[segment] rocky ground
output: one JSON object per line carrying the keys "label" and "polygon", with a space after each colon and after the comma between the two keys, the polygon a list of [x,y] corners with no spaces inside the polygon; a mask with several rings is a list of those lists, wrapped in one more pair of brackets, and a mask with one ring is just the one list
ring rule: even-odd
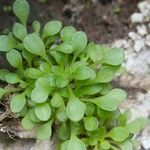
{"label": "rocky ground", "polygon": [[[124,49],[126,54],[126,59],[124,63],[127,69],[127,72],[116,80],[114,84],[126,90],[128,94],[128,99],[119,107],[123,110],[129,108],[130,108],[133,114],[132,117],[133,119],[142,116],[150,118],[150,0],[146,0],[138,3],[138,8],[137,12],[133,13],[130,18],[134,29],[128,33],[128,35],[124,38],[115,40],[114,42],[109,44],[113,47],[118,47]],[[0,150],[52,150],[55,148],[52,148],[54,140],[50,141],[42,141],[44,142],[39,141],[22,139],[24,137],[28,137],[32,135],[30,133],[24,132],[20,128],[19,132],[14,129],[13,131],[17,136],[22,137],[16,140],[8,138],[12,136],[9,134],[10,128],[6,126],[2,127],[0,123],[0,129],[2,133],[0,134]],[[150,125],[147,126],[137,137],[140,143],[139,150],[150,150]],[[7,138],[10,141],[4,144],[4,140],[6,141]],[[8,133],[9,137],[4,133]]]}

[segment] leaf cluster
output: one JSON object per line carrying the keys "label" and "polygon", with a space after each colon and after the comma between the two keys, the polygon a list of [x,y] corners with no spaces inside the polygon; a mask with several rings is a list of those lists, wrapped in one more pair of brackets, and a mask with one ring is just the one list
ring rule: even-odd
{"label": "leaf cluster", "polygon": [[42,30],[41,25],[37,20],[33,22],[33,30],[30,34],[26,25],[30,8],[26,0],[16,0],[13,5],[13,11],[21,23],[15,23],[13,27],[12,32],[7,35],[0,35],[0,51],[6,52],[6,58],[15,71],[13,72],[3,69],[0,70],[0,80],[12,85],[16,88],[0,88],[0,97],[4,96],[7,93],[11,93],[12,97],[10,101],[10,110],[21,119],[21,123],[24,128],[30,130],[34,128],[36,129],[37,138],[42,140],[49,139],[52,134],[52,126],[57,133],[59,138],[59,145],[58,149],[65,150],[85,150],[90,147],[94,150],[110,150],[108,149],[117,150],[130,150],[134,149],[134,143],[132,139],[132,135],[140,131],[146,123],[146,119],[140,118],[131,122],[127,122],[130,116],[130,111],[126,111],[121,113],[118,107],[121,102],[126,99],[126,93],[121,89],[111,87],[111,81],[123,70],[122,63],[125,57],[123,50],[115,48],[109,48],[105,46],[89,42],[85,33],[81,31],[77,31],[73,26],[67,26],[63,27],[61,21],[51,21],[46,24]]}

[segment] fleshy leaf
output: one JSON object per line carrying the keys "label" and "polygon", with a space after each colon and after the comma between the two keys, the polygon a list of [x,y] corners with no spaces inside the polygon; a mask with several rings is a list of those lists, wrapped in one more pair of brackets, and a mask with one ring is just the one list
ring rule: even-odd
{"label": "fleshy leaf", "polygon": [[132,142],[128,141],[126,141],[120,144],[120,146],[121,150],[134,150]]}
{"label": "fleshy leaf", "polygon": [[40,104],[35,107],[35,113],[38,119],[40,119],[42,121],[46,121],[50,119],[51,115],[51,108],[49,104],[47,103],[42,103],[44,104]]}
{"label": "fleshy leaf", "polygon": [[55,35],[55,34],[59,33],[62,27],[62,23],[59,21],[51,21],[49,22],[44,26],[43,33],[42,37],[44,38]]}
{"label": "fleshy leaf", "polygon": [[5,69],[1,69],[0,72],[0,80],[5,81],[6,80],[5,77],[9,72],[9,71]]}
{"label": "fleshy leaf", "polygon": [[109,131],[107,136],[111,138],[115,141],[117,142],[121,142],[127,139],[129,135],[129,133],[127,129],[122,127],[117,127],[113,128],[113,129]]}
{"label": "fleshy leaf", "polygon": [[111,146],[109,142],[105,140],[106,141],[101,141],[101,148],[104,150],[108,150],[112,147]]}
{"label": "fleshy leaf", "polygon": [[5,78],[7,83],[14,84],[22,82],[21,81],[21,80],[17,74],[13,73],[10,73],[6,74]]}
{"label": "fleshy leaf", "polygon": [[0,88],[0,100],[7,92],[7,90],[2,88]]}
{"label": "fleshy leaf", "polygon": [[54,107],[58,108],[59,107],[63,104],[63,99],[59,93],[55,92],[51,100],[51,106]]}
{"label": "fleshy leaf", "polygon": [[25,0],[15,0],[14,4],[13,5],[13,10],[15,14],[24,26],[25,24],[26,26],[27,20],[29,15],[30,7],[27,1]]}
{"label": "fleshy leaf", "polygon": [[49,121],[43,124],[38,126],[37,131],[37,138],[41,140],[45,140],[50,139],[52,133],[51,124],[52,126],[52,121]]}
{"label": "fleshy leaf", "polygon": [[40,122],[40,118],[39,120],[35,114],[34,108],[29,110],[29,114],[31,121],[36,123]]}
{"label": "fleshy leaf", "polygon": [[18,68],[22,67],[22,57],[20,53],[16,50],[12,49],[12,50],[6,53],[6,57],[8,61],[11,65],[12,66],[16,68]]}
{"label": "fleshy leaf", "polygon": [[66,109],[67,113],[67,114],[69,118],[69,119],[75,122],[76,122],[80,121],[83,117],[85,112],[86,107],[84,103],[77,98],[72,98],[74,99],[70,99],[67,105],[67,111]]}
{"label": "fleshy leaf", "polygon": [[27,68],[24,73],[26,77],[33,79],[37,79],[43,76],[43,74],[39,69],[33,68]]}
{"label": "fleshy leaf", "polygon": [[56,115],[56,117],[59,122],[63,122],[67,120],[68,118],[66,111],[66,107],[64,106],[62,106],[58,108]]}
{"label": "fleshy leaf", "polygon": [[71,41],[72,36],[76,31],[76,29],[72,26],[67,26],[65,27],[61,30],[60,35],[61,39],[66,42],[67,41]]}
{"label": "fleshy leaf", "polygon": [[13,113],[17,113],[21,111],[24,107],[26,103],[25,93],[20,93],[22,94],[18,94],[12,97],[10,104],[10,108]]}
{"label": "fleshy leaf", "polygon": [[9,51],[15,47],[15,42],[9,37],[5,35],[1,35],[0,38],[0,51]]}
{"label": "fleshy leaf", "polygon": [[40,32],[41,26],[40,22],[36,20],[35,20],[32,25],[35,32],[38,33]]}
{"label": "fleshy leaf", "polygon": [[13,33],[15,37],[22,41],[23,41],[23,40],[27,35],[27,29],[26,29],[24,25],[23,27],[23,25],[19,23],[15,23],[13,27]]}

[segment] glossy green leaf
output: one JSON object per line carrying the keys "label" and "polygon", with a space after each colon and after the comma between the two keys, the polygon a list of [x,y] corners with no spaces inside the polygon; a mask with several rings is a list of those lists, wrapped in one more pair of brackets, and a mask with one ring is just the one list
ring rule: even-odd
{"label": "glossy green leaf", "polygon": [[0,72],[0,80],[5,81],[6,80],[5,77],[9,72],[9,71],[5,69],[1,69]]}
{"label": "glossy green leaf", "polygon": [[84,86],[76,90],[76,92],[75,92],[77,96],[89,95],[93,95],[99,93],[102,89],[102,85],[100,84],[92,84],[94,85]]}
{"label": "glossy green leaf", "polygon": [[12,66],[16,68],[18,68],[22,67],[22,57],[20,53],[16,50],[12,49],[12,50],[6,53],[6,57],[8,61],[11,65]]}
{"label": "glossy green leaf", "polygon": [[29,112],[29,114],[31,121],[37,123],[41,121],[41,120],[37,118],[37,116],[35,114],[35,110],[34,109],[30,109]]}
{"label": "glossy green leaf", "polygon": [[126,141],[120,144],[120,146],[121,150],[134,150],[133,144],[129,141]]}
{"label": "glossy green leaf", "polygon": [[24,73],[26,77],[33,79],[37,79],[43,76],[43,74],[39,69],[33,68],[27,68]]}
{"label": "glossy green leaf", "polygon": [[24,46],[26,49],[27,50],[32,53],[36,55],[38,55],[44,58],[45,60],[46,57],[45,46],[43,42],[40,37],[35,34],[30,34],[25,37],[23,42]]}
{"label": "glossy green leaf", "polygon": [[39,69],[43,72],[46,73],[50,73],[51,71],[51,66],[46,62],[43,61],[41,62],[40,63]]}
{"label": "glossy green leaf", "polygon": [[19,23],[15,23],[13,27],[13,33],[15,37],[22,41],[23,41],[23,40],[27,35],[27,33],[28,35],[27,30],[24,25],[23,25]]}
{"label": "glossy green leaf", "polygon": [[31,67],[31,63],[34,57],[34,54],[30,52],[25,49],[23,50],[22,51],[22,57],[23,55],[24,59],[26,59],[26,60]]}
{"label": "glossy green leaf", "polygon": [[92,117],[84,117],[84,120],[83,118],[85,129],[88,131],[93,131],[97,129],[98,129],[99,123],[98,119],[96,117],[90,116]]}
{"label": "glossy green leaf", "polygon": [[24,129],[30,130],[35,127],[35,123],[32,122],[30,118],[29,113],[22,119],[21,124],[22,125]]}
{"label": "glossy green leaf", "polygon": [[126,94],[123,90],[119,89],[112,89],[108,94],[97,98],[94,98],[90,101],[95,104],[100,108],[108,111],[112,111],[116,110],[121,101],[122,101],[126,98]]}
{"label": "glossy green leaf", "polygon": [[50,119],[51,115],[51,108],[49,104],[47,103],[42,103],[44,104],[40,104],[35,107],[35,113],[38,119],[40,119],[42,121],[46,121]]}
{"label": "glossy green leaf", "polygon": [[83,67],[78,68],[74,74],[74,79],[79,80],[84,80],[92,78],[92,79],[95,78],[96,74],[94,71],[95,70],[93,70],[89,67],[85,66],[81,66]]}
{"label": "glossy green leaf", "polygon": [[0,100],[8,91],[6,89],[0,88]]}
{"label": "glossy green leaf", "polygon": [[138,118],[128,123],[125,128],[131,133],[136,134],[140,132],[146,125],[148,122],[147,118],[141,117],[142,118]]}
{"label": "glossy green leaf", "polygon": [[52,121],[49,121],[43,124],[38,126],[37,131],[37,138],[41,140],[45,140],[50,139],[52,132],[52,128],[51,130],[52,126],[51,128],[52,124]]}
{"label": "glossy green leaf", "polygon": [[109,142],[105,140],[106,141],[101,141],[101,143],[100,144],[102,149],[104,150],[108,150],[112,147],[111,146]]}
{"label": "glossy green leaf", "polygon": [[21,111],[24,107],[26,103],[25,93],[20,93],[22,94],[18,94],[12,97],[11,100],[10,104],[10,108],[13,113],[17,113]]}
{"label": "glossy green leaf", "polygon": [[51,21],[49,22],[44,26],[42,38],[43,36],[43,38],[48,37],[54,35],[60,32],[60,31],[62,27],[62,23],[59,21]]}
{"label": "glossy green leaf", "polygon": [[102,58],[103,54],[103,52],[100,45],[95,44],[92,42],[90,42],[87,47],[87,53],[90,58],[93,62],[97,62],[98,61]]}
{"label": "glossy green leaf", "polygon": [[69,54],[73,52],[74,50],[72,45],[68,43],[64,43],[66,42],[63,43],[57,46],[54,50],[67,54]]}
{"label": "glossy green leaf", "polygon": [[23,25],[26,25],[29,14],[30,8],[28,2],[25,0],[15,0],[14,4],[13,5],[13,10],[15,15],[16,15]]}
{"label": "glossy green leaf", "polygon": [[59,107],[63,104],[63,99],[59,93],[55,92],[50,102],[51,102],[51,106],[54,107],[58,108]]}
{"label": "glossy green leaf", "polygon": [[58,76],[56,78],[56,85],[57,87],[61,88],[65,87],[68,83],[69,82],[66,76],[62,75]]}
{"label": "glossy green leaf", "polygon": [[58,108],[56,113],[56,117],[59,122],[63,122],[67,120],[68,118],[66,111],[66,107],[64,106],[62,106]]}
{"label": "glossy green leaf", "polygon": [[66,141],[61,144],[61,150],[68,150],[68,148],[69,140]]}
{"label": "glossy green leaf", "polygon": [[21,80],[17,74],[13,73],[9,73],[7,74],[6,74],[5,78],[7,83],[14,84],[21,82]]}
{"label": "glossy green leaf", "polygon": [[85,145],[77,136],[73,135],[72,134],[70,141],[69,139],[68,148],[67,150],[86,150],[86,146]]}
{"label": "glossy green leaf", "polygon": [[117,127],[113,128],[113,129],[109,131],[107,136],[111,138],[115,141],[117,142],[121,142],[127,139],[129,135],[129,133],[127,129],[122,127]]}
{"label": "glossy green leaf", "polygon": [[88,102],[87,104],[86,102],[86,108],[85,112],[86,116],[90,116],[94,115],[96,109],[94,104]]}
{"label": "glossy green leaf", "polygon": [[72,36],[76,31],[76,29],[72,26],[67,26],[65,27],[61,30],[60,35],[61,39],[66,42],[66,41],[70,41],[72,37]]}
{"label": "glossy green leaf", "polygon": [[1,35],[0,38],[0,51],[9,51],[15,47],[15,42],[9,37],[5,35]]}
{"label": "glossy green leaf", "polygon": [[84,103],[77,98],[73,98],[72,100],[71,98],[67,104],[67,108],[66,112],[67,110],[67,114],[69,118],[69,119],[75,122],[76,122],[80,121],[83,117],[85,112],[86,106]]}
{"label": "glossy green leaf", "polygon": [[41,25],[39,21],[35,20],[32,25],[34,32],[39,33],[41,28]]}
{"label": "glossy green leaf", "polygon": [[109,49],[105,49],[107,50],[105,51],[103,56],[101,60],[101,63],[105,64],[114,65],[118,65],[122,64],[123,60],[124,62],[125,55],[122,49],[114,48],[107,48]]}
{"label": "glossy green leaf", "polygon": [[72,36],[72,38],[71,42],[75,50],[75,52],[79,53],[85,49],[87,45],[87,37],[85,33],[81,31],[77,31],[79,32],[75,32]]}

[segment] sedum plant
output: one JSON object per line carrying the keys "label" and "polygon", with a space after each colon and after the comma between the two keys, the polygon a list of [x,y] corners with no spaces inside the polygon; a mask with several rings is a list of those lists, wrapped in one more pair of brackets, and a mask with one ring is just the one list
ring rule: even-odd
{"label": "sedum plant", "polygon": [[15,23],[13,27],[12,32],[7,35],[0,35],[0,50],[6,53],[7,60],[13,68],[13,72],[3,69],[0,70],[0,80],[4,81],[11,85],[4,88],[0,88],[0,95],[1,99],[7,93],[11,94],[10,105],[10,109],[14,116],[21,119],[21,123],[24,129],[30,130],[34,128],[36,131],[37,139],[43,140],[51,138],[53,132],[57,133],[59,142],[58,149],[63,150],[84,150],[88,149],[97,150],[133,150],[135,143],[132,137],[142,129],[146,123],[146,119],[142,118],[139,118],[133,121],[128,121],[131,115],[129,109],[121,113],[118,107],[121,102],[126,99],[126,94],[122,89],[114,88],[111,84],[111,82],[117,74],[121,72],[122,68],[122,63],[125,57],[123,50],[115,48],[109,48],[102,45],[96,44],[93,42],[89,42],[85,33],[81,31],[77,31],[73,26],[69,26],[63,27],[61,21],[50,21],[41,30],[41,25],[39,21],[33,21],[33,31],[29,33],[27,26],[27,21],[29,13],[29,5],[26,0],[16,0],[13,5],[13,11],[21,23]]}

